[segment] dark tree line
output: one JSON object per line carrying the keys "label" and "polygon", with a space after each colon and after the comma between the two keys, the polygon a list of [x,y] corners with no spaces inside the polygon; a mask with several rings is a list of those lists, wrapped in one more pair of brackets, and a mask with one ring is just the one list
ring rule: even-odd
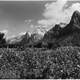
{"label": "dark tree line", "polygon": [[4,38],[5,34],[0,32],[0,47],[1,47],[6,44],[6,39]]}

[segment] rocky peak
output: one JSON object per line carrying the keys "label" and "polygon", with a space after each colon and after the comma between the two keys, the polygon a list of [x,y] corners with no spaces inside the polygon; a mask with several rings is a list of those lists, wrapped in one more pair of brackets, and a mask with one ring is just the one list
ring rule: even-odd
{"label": "rocky peak", "polygon": [[50,47],[50,45],[55,46],[55,45],[59,47],[60,46],[63,44],[64,45],[75,45],[79,44],[80,38],[80,12],[76,11],[75,11],[72,16],[69,24],[68,24],[64,27],[62,28],[60,25],[60,24],[55,25],[55,26],[46,33],[45,34],[43,40],[43,44],[44,42],[47,43]]}
{"label": "rocky peak", "polygon": [[79,11],[75,11],[72,16],[70,23],[70,24],[79,28],[80,28],[80,12]]}

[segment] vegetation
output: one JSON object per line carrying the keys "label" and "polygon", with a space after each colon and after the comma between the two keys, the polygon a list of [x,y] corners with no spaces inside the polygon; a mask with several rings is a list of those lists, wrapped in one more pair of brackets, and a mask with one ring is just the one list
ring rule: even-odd
{"label": "vegetation", "polygon": [[71,21],[70,22],[65,28],[61,28],[60,25],[55,25],[55,27],[48,31],[40,41],[38,34],[37,36],[36,34],[32,35],[29,39],[29,35],[26,33],[23,37],[21,41],[21,42],[13,44],[8,44],[5,39],[4,37],[4,33],[0,33],[0,78],[3,79],[37,79],[80,79],[80,30],[79,26],[80,22],[80,14],[77,12],[75,12],[72,17]]}
{"label": "vegetation", "polygon": [[45,78],[50,79],[72,79],[70,78],[77,79],[75,78],[79,79],[80,77],[80,49],[79,47],[75,47],[68,46],[64,47],[58,48],[55,50],[50,50],[42,49],[32,48],[34,49],[30,48],[26,48],[25,50],[18,50],[15,48],[9,49],[11,48],[0,48],[0,78],[11,78],[12,80],[12,78],[16,79],[14,78],[20,79],[18,78],[23,79],[47,79]]}
{"label": "vegetation", "polygon": [[1,46],[7,43],[6,42],[6,41],[4,37],[5,34],[4,33],[0,33],[0,46]]}

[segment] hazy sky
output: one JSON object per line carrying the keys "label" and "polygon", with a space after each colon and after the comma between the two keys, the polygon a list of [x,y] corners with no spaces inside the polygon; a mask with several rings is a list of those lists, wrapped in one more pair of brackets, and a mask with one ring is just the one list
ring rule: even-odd
{"label": "hazy sky", "polygon": [[8,35],[9,36],[19,34],[17,33],[28,31],[33,29],[31,27],[30,29],[30,24],[36,24],[37,20],[41,18],[42,17],[42,13],[44,9],[44,6],[45,2],[39,2],[35,1],[31,2],[33,1],[28,2],[30,1],[24,1],[26,2],[23,1],[19,2],[21,1],[15,2],[17,1],[3,1],[5,2],[0,2],[0,31],[2,31],[7,32],[6,30],[8,30]]}
{"label": "hazy sky", "polygon": [[66,22],[67,20],[68,22],[71,15],[72,15],[73,11],[78,10],[76,9],[80,10],[80,3],[79,1],[75,1],[61,0],[56,0],[54,1],[0,1],[0,31],[1,31],[5,33],[6,33],[7,37],[14,36],[12,35],[17,35],[21,33],[23,33],[27,31],[32,31],[36,30],[37,27],[42,27],[40,28],[46,27],[47,29],[49,24],[50,25],[58,23],[65,21]]}

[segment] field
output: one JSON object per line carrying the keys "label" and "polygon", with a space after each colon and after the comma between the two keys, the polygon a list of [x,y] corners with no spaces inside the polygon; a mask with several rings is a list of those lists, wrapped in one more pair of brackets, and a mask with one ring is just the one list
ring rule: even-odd
{"label": "field", "polygon": [[74,78],[72,79],[80,78],[80,49],[79,47],[75,47],[67,46],[69,47],[65,46],[67,47],[61,47],[54,50],[41,49],[33,48],[27,48],[24,50],[19,50],[16,48],[0,48],[0,78],[3,79],[1,78],[5,79],[3,78],[10,79],[34,79],[32,78],[37,79],[47,79],[45,78],[50,79],[66,79],[66,78],[70,79]]}

